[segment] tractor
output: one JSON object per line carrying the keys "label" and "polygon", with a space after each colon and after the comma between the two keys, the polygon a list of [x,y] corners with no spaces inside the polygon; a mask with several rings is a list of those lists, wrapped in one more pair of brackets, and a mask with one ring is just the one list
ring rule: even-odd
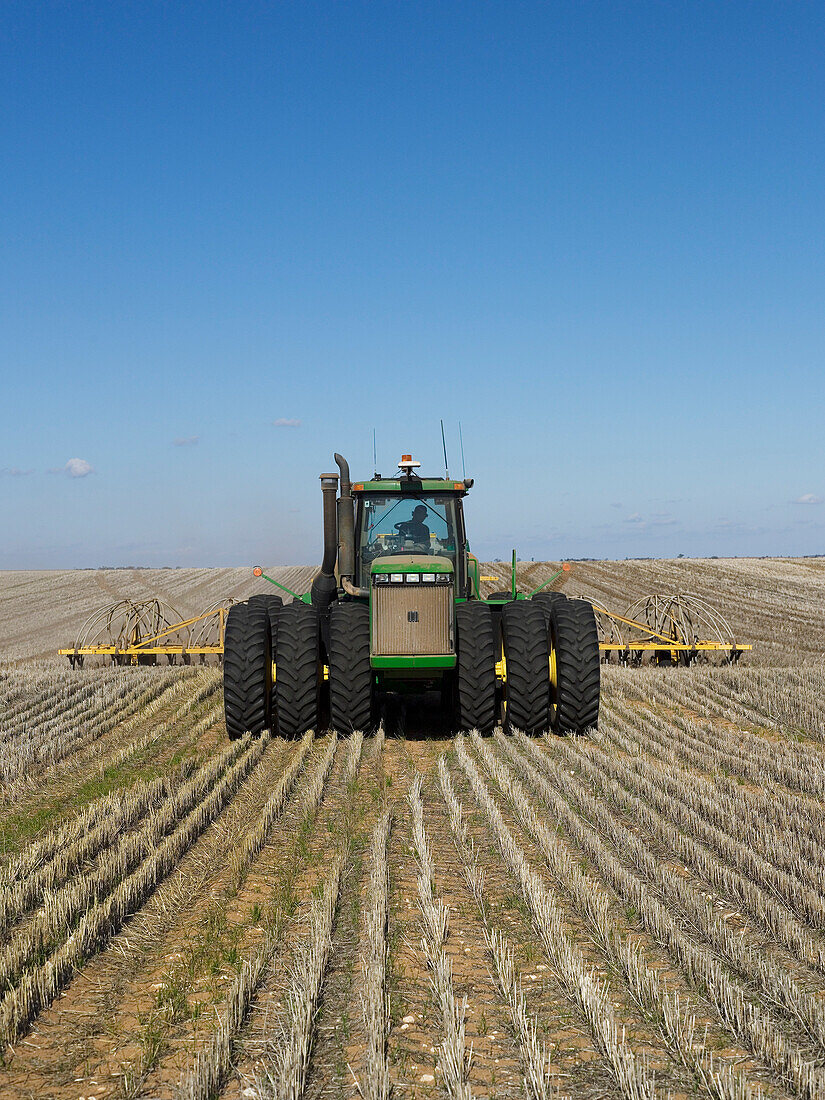
{"label": "tractor", "polygon": [[[488,734],[499,724],[531,734],[543,731],[582,733],[598,724],[601,655],[593,606],[555,591],[517,592],[514,561],[511,588],[482,599],[479,561],[470,552],[465,529],[463,503],[474,479],[422,478],[411,455],[402,456],[397,476],[352,483],[347,460],[335,453],[339,473],[322,473],[324,554],[310,591],[284,603],[281,595],[255,595],[229,609],[224,638],[224,688],[226,727],[230,739],[270,729],[285,737],[296,737],[308,730],[330,727],[342,733],[373,730],[386,696],[437,691],[451,727]],[[284,588],[256,567],[254,574]]]}

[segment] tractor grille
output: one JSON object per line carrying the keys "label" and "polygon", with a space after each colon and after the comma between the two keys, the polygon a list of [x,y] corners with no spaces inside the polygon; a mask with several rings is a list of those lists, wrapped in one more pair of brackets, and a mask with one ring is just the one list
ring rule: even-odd
{"label": "tractor grille", "polygon": [[372,587],[372,654],[376,656],[425,655],[450,654],[454,651],[452,626],[453,604],[453,585],[449,584],[434,586],[418,584],[391,584]]}

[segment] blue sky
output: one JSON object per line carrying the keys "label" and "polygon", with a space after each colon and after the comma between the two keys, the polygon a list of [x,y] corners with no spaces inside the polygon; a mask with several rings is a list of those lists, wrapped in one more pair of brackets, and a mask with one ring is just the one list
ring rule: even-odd
{"label": "blue sky", "polygon": [[30,3],[5,5],[0,21],[0,363],[3,399],[0,403],[0,567],[312,562],[320,556],[320,474],[342,450],[359,476],[372,474],[372,429],[376,428],[381,473],[411,449],[430,471],[441,469],[440,417],[447,427],[452,473],[460,472],[456,424],[462,422],[468,474],[477,480],[467,505],[471,544],[482,557],[506,556],[514,544],[523,557],[825,553],[823,428],[825,303],[825,7],[812,3],[406,3]]}

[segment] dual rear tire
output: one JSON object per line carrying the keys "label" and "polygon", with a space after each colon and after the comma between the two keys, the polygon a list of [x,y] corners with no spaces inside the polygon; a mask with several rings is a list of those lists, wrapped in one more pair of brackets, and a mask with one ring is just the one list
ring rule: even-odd
{"label": "dual rear tire", "polygon": [[505,725],[510,729],[517,728],[528,734],[535,734],[547,728],[549,723],[549,670],[546,619],[542,608],[532,601],[524,600],[505,603],[501,618],[502,646],[506,669],[503,693],[503,710]]}
{"label": "dual rear tire", "polygon": [[246,602],[233,605],[230,609],[225,628],[223,674],[226,728],[230,739],[237,739],[248,731],[256,735],[271,726],[271,698],[273,678],[274,643],[272,626],[282,606],[282,600],[279,596],[256,595]]}
{"label": "dual rear tire", "polygon": [[265,729],[275,729],[283,737],[295,737],[316,726],[318,720],[321,676],[320,645],[317,610],[299,601],[284,606],[279,596],[253,596],[248,602],[235,604],[230,610],[225,627],[223,673],[225,717],[227,734],[233,741],[248,732],[258,736]]}
{"label": "dual rear tire", "polygon": [[[231,607],[225,628],[223,673],[226,727],[229,738],[235,740],[248,731],[256,736],[268,728],[287,738],[299,737],[308,730],[318,728],[322,710],[323,667],[319,615],[313,606],[296,600],[284,607],[280,598],[259,596]],[[330,608],[329,669],[329,697],[331,726],[340,732],[369,731],[373,725],[373,675],[370,663],[369,607],[361,603],[339,603]]]}
{"label": "dual rear tire", "polygon": [[[535,734],[547,729],[560,733],[582,733],[597,726],[600,688],[600,657],[596,624],[592,606],[584,600],[570,600],[561,593],[542,593],[531,599],[506,602],[497,616],[484,601],[472,601],[456,606],[456,630],[457,662],[455,699],[457,728],[464,730],[475,729],[487,735],[500,718],[507,728]],[[500,691],[497,687],[496,658],[502,659],[504,674]]]}
{"label": "dual rear tire", "polygon": [[543,603],[547,632],[550,669],[549,684],[549,711],[550,727],[554,732],[579,734],[597,727],[600,697],[600,653],[597,627],[592,605],[584,600],[567,598],[561,593],[550,593],[551,597],[559,597]]}
{"label": "dual rear tire", "polygon": [[296,599],[281,609],[277,616],[275,636],[276,674],[272,696],[272,713],[276,719],[278,732],[282,737],[292,738],[300,736],[308,730],[317,728],[320,712],[322,673],[319,619],[317,609]]}

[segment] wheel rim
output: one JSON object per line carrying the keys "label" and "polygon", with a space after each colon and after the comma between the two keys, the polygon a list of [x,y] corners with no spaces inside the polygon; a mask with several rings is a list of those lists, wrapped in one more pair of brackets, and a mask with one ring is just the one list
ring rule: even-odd
{"label": "wheel rim", "polygon": [[551,635],[550,644],[550,651],[548,659],[549,673],[549,716],[551,725],[556,721],[558,692],[557,653],[555,644]]}
{"label": "wheel rim", "polygon": [[503,726],[506,726],[507,712],[507,678],[506,655],[502,643],[502,654],[500,663],[501,667],[502,689],[502,695],[500,721]]}

